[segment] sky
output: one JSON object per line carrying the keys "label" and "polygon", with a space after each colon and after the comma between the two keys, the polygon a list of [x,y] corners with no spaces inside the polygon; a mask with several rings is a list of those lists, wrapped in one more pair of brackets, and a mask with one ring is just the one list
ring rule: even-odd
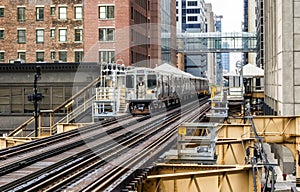
{"label": "sky", "polygon": [[211,3],[212,5],[213,12],[217,15],[223,15],[222,24],[222,31],[225,32],[240,32],[241,30],[241,26],[243,18],[243,0],[205,0],[206,3]]}
{"label": "sky", "polygon": [[[221,15],[223,16],[222,23],[222,32],[241,32],[242,30],[243,12],[243,0],[205,0],[205,3],[211,3],[213,12],[217,15]],[[233,71],[235,67],[235,63],[239,60],[241,60],[241,54],[239,53],[231,53],[230,56],[230,67],[231,71]]]}

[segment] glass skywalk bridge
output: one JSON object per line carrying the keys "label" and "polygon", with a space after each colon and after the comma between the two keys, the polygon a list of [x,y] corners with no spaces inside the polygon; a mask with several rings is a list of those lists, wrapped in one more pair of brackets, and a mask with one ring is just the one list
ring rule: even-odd
{"label": "glass skywalk bridge", "polygon": [[[212,32],[208,33],[177,33],[177,50],[185,53],[192,54],[206,53],[213,52],[256,52],[256,33],[240,32]],[[162,34],[164,41],[168,41],[169,34]]]}

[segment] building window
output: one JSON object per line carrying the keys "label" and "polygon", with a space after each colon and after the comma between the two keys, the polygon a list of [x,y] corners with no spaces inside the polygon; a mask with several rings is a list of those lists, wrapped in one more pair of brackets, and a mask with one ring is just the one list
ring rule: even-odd
{"label": "building window", "polygon": [[132,21],[134,18],[134,8],[132,4],[131,7],[130,14],[131,16],[130,17]]}
{"label": "building window", "polygon": [[59,7],[59,19],[65,20],[66,18],[67,20],[67,7]]}
{"label": "building window", "polygon": [[198,20],[197,16],[188,16],[188,21],[197,21]]}
{"label": "building window", "polygon": [[50,36],[51,38],[55,38],[55,29],[50,29]]}
{"label": "building window", "polygon": [[114,63],[115,59],[115,52],[113,51],[99,51],[99,62],[102,63]]}
{"label": "building window", "polygon": [[36,20],[39,21],[43,21],[44,19],[44,8],[42,7],[37,7],[36,10]]}
{"label": "building window", "polygon": [[0,39],[4,39],[4,30],[0,30]]}
{"label": "building window", "polygon": [[43,29],[39,29],[37,30],[36,31],[36,42],[39,43],[44,43],[44,30]]}
{"label": "building window", "polygon": [[59,51],[59,61],[67,62],[67,51]]}
{"label": "building window", "polygon": [[113,19],[114,17],[114,6],[99,6],[99,19]]}
{"label": "building window", "polygon": [[36,52],[36,62],[44,62],[44,52]]}
{"label": "building window", "polygon": [[62,42],[67,42],[67,29],[59,29],[59,41]]}
{"label": "building window", "polygon": [[83,58],[83,51],[75,51],[75,62],[82,62]]}
{"label": "building window", "polygon": [[4,62],[5,60],[5,52],[0,52],[0,62]]}
{"label": "building window", "polygon": [[18,59],[22,61],[20,62],[24,62],[25,64],[26,60],[26,52],[18,52]]}
{"label": "building window", "polygon": [[99,28],[99,41],[114,41],[114,28]]}
{"label": "building window", "polygon": [[50,7],[50,16],[55,16],[55,13],[56,7],[52,6],[54,7]]}
{"label": "building window", "polygon": [[83,30],[81,29],[75,29],[75,39],[74,37],[75,42],[81,42],[82,40],[82,34]]}
{"label": "building window", "polygon": [[197,1],[188,1],[188,6],[197,6]]}
{"label": "building window", "polygon": [[24,22],[26,19],[26,8],[24,7],[19,7],[17,11],[18,11],[18,18],[17,18],[19,22]]}
{"label": "building window", "polygon": [[77,19],[82,19],[82,7],[81,6],[77,6],[75,7],[74,8],[74,18]]}
{"label": "building window", "polygon": [[26,43],[26,31],[24,30],[18,30],[18,43],[21,44]]}
{"label": "building window", "polygon": [[187,9],[187,13],[200,13],[200,9]]}
{"label": "building window", "polygon": [[52,51],[50,53],[50,58],[51,60],[55,60],[56,58],[56,52]]}
{"label": "building window", "polygon": [[2,6],[0,9],[0,17],[4,17],[4,8]]}

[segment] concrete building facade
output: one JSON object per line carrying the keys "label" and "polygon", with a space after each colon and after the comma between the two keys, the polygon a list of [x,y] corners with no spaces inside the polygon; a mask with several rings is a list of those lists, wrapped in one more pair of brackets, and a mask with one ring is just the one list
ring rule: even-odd
{"label": "concrete building facade", "polygon": [[[256,32],[257,29],[256,24],[257,26],[256,15],[256,7],[257,5],[255,1],[250,0],[244,0],[244,15],[243,28],[243,32]],[[242,60],[243,65],[245,65],[249,63],[256,65],[256,57],[257,53],[243,53]]]}
{"label": "concrete building facade", "polygon": [[300,72],[300,37],[299,33],[300,29],[300,2],[295,0],[289,0],[285,1],[281,0],[275,1],[270,1],[266,0],[263,2],[264,10],[264,39],[265,61],[263,65],[265,66],[265,99],[266,107],[265,112],[266,114],[289,115],[300,115],[300,100],[299,96],[300,88],[300,76],[298,75]]}
{"label": "concrete building facade", "polygon": [[[207,56],[207,78],[208,78],[210,83],[213,84],[217,83],[216,82],[216,62],[215,64],[216,59],[216,55],[213,53],[208,53]],[[207,32],[215,32],[215,26],[214,13],[212,10],[212,5],[209,3],[207,3],[206,6],[206,22]]]}

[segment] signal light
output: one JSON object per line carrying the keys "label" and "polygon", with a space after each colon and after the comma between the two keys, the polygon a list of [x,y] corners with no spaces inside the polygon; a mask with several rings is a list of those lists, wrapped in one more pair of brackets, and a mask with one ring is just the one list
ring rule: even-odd
{"label": "signal light", "polygon": [[36,101],[40,101],[45,97],[41,94],[43,93],[39,93],[35,94],[32,94],[28,95],[28,101],[32,102]]}

